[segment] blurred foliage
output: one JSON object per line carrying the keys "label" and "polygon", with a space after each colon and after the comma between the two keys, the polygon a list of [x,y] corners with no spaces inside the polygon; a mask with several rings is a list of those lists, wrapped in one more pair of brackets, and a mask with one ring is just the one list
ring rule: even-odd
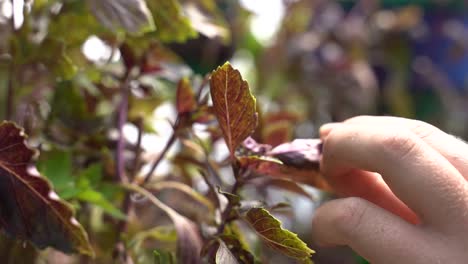
{"label": "blurred foliage", "polygon": [[[313,138],[321,124],[362,114],[393,115],[421,119],[463,138],[468,139],[468,78],[468,16],[465,1],[351,1],[283,0],[284,16],[275,35],[264,44],[251,30],[250,23],[256,16],[237,0],[40,0],[20,1],[0,0],[0,118],[15,122],[25,128],[29,143],[41,151],[37,161],[39,171],[52,182],[55,191],[76,209],[77,218],[87,232],[97,258],[65,255],[53,249],[39,251],[2,235],[0,239],[0,254],[7,263],[177,263],[183,260],[187,263],[226,261],[230,263],[288,263],[294,261],[268,248],[242,218],[251,207],[263,207],[272,219],[283,222],[279,230],[290,229],[317,252],[313,257],[314,263],[357,263],[354,254],[347,249],[321,249],[312,244],[309,232],[312,209],[331,196],[306,185],[327,188],[317,175],[316,157],[311,158],[293,144],[287,144],[287,151],[277,147],[296,138]],[[243,118],[246,112],[257,124],[249,145],[242,142],[255,126],[251,124],[226,148],[228,129],[242,129],[237,123],[223,122],[220,115],[223,111],[210,95],[210,73],[228,60],[243,74],[257,100],[244,95],[249,111],[243,105],[231,116]],[[285,171],[299,177],[315,180],[297,183],[284,178]],[[243,87],[240,75],[229,87]],[[239,106],[233,98],[227,98],[226,105]],[[244,169],[250,173],[246,180],[238,177]],[[196,257],[190,253],[199,250],[205,255]],[[250,162],[248,170],[238,161]],[[8,11],[17,8],[22,15]],[[296,159],[298,153],[307,158]],[[264,177],[271,174],[280,178]]]}

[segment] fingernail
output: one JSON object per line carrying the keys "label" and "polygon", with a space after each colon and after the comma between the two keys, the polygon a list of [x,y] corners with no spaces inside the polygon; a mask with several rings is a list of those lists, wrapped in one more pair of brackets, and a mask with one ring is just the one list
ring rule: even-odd
{"label": "fingernail", "polygon": [[322,125],[319,130],[320,136],[322,138],[326,137],[333,129],[341,125],[341,123],[328,123],[323,125]]}

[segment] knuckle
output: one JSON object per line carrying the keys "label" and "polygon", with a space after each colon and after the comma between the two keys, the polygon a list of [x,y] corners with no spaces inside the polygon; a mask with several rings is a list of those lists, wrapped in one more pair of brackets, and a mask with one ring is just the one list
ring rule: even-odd
{"label": "knuckle", "polygon": [[422,121],[417,121],[417,119],[411,127],[411,131],[415,134],[420,138],[422,139],[427,138],[431,136],[440,131],[439,129],[432,125]]}
{"label": "knuckle", "polygon": [[330,159],[333,155],[334,146],[336,145],[337,134],[337,130],[339,129],[335,129],[330,132],[330,133],[326,138],[323,143],[322,154],[322,158],[324,163]]}
{"label": "knuckle", "polygon": [[416,142],[414,137],[409,132],[405,131],[406,132],[402,132],[390,133],[382,138],[382,146],[384,151],[392,155],[395,155],[403,159],[408,156],[414,151],[417,146],[417,142]]}
{"label": "knuckle", "polygon": [[353,132],[348,129],[344,128],[334,128],[326,138],[323,144],[323,149],[322,153],[324,159],[332,158],[333,157],[335,152],[339,149],[343,142],[345,142],[348,140],[352,140],[353,136]]}
{"label": "knuckle", "polygon": [[351,238],[355,237],[355,234],[358,234],[362,228],[366,228],[363,225],[367,208],[366,204],[363,199],[355,197],[348,197],[350,198],[345,198],[340,201],[341,205],[340,209],[333,219],[331,220],[333,224],[341,234],[343,234],[345,238]]}

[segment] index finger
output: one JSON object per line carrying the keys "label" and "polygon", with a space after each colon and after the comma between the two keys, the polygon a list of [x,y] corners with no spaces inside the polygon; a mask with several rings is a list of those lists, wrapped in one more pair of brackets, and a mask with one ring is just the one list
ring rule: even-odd
{"label": "index finger", "polygon": [[447,217],[453,220],[450,224],[459,219],[460,210],[467,209],[467,203],[463,197],[467,195],[467,184],[462,175],[440,154],[415,135],[406,129],[378,128],[380,127],[348,124],[343,124],[334,128],[324,140],[323,154],[321,168],[325,176],[332,182],[340,181],[340,177],[346,177],[350,171],[358,169],[379,173],[395,195],[411,208],[424,222],[439,225],[447,225]]}

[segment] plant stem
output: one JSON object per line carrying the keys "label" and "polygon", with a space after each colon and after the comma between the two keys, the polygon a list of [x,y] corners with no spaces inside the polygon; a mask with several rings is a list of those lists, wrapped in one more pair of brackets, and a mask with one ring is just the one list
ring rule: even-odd
{"label": "plant stem", "polygon": [[116,152],[116,175],[119,182],[124,183],[128,182],[128,178],[125,172],[124,149],[125,151],[125,139],[123,133],[123,128],[127,120],[128,108],[129,90],[129,84],[131,80],[131,69],[128,69],[125,75],[123,83],[121,87],[121,100],[118,109],[117,126],[119,138],[118,137]]}
{"label": "plant stem", "polygon": [[130,175],[131,177],[130,181],[133,182],[137,175],[139,167],[140,167],[140,163],[142,151],[141,147],[143,134],[143,119],[139,118],[136,123],[138,131],[138,133],[135,151],[135,156],[133,162],[132,170]]}
{"label": "plant stem", "polygon": [[[128,102],[130,91],[131,73],[132,69],[127,69],[120,89],[121,99],[118,109],[117,126],[119,136],[115,153],[116,159],[116,179],[119,183],[124,184],[130,182],[125,172],[125,162],[124,158],[125,144],[125,139],[123,133],[123,127],[127,121],[128,107]],[[134,262],[127,256],[124,244],[122,240],[122,233],[126,231],[127,227],[127,222],[124,220],[120,220],[117,225],[117,237],[118,235],[117,243],[114,250],[114,259],[121,257],[125,264]],[[130,196],[126,193],[121,209],[127,217],[131,209],[131,201]]]}
{"label": "plant stem", "polygon": [[203,89],[208,83],[210,79],[210,75],[208,73],[203,79],[201,83],[197,92],[197,94],[195,98],[196,98],[197,102],[199,102],[200,101]]}
{"label": "plant stem", "polygon": [[[221,224],[218,226],[217,233],[215,234],[219,235],[223,233],[226,225],[232,219],[229,219],[230,216],[235,205],[229,199],[229,201],[226,207],[221,216]],[[236,179],[235,183],[232,188],[230,193],[231,193],[237,196],[240,189],[243,185],[243,179],[245,175],[240,175],[240,171],[239,167],[235,164],[233,164],[233,171]]]}
{"label": "plant stem", "polygon": [[176,140],[180,122],[179,118],[178,116],[173,127],[173,132],[171,136],[166,144],[164,148],[158,157],[153,163],[149,171],[146,175],[144,179],[143,184],[146,184],[150,179],[155,170],[159,164],[165,156],[170,148],[175,142]]}

